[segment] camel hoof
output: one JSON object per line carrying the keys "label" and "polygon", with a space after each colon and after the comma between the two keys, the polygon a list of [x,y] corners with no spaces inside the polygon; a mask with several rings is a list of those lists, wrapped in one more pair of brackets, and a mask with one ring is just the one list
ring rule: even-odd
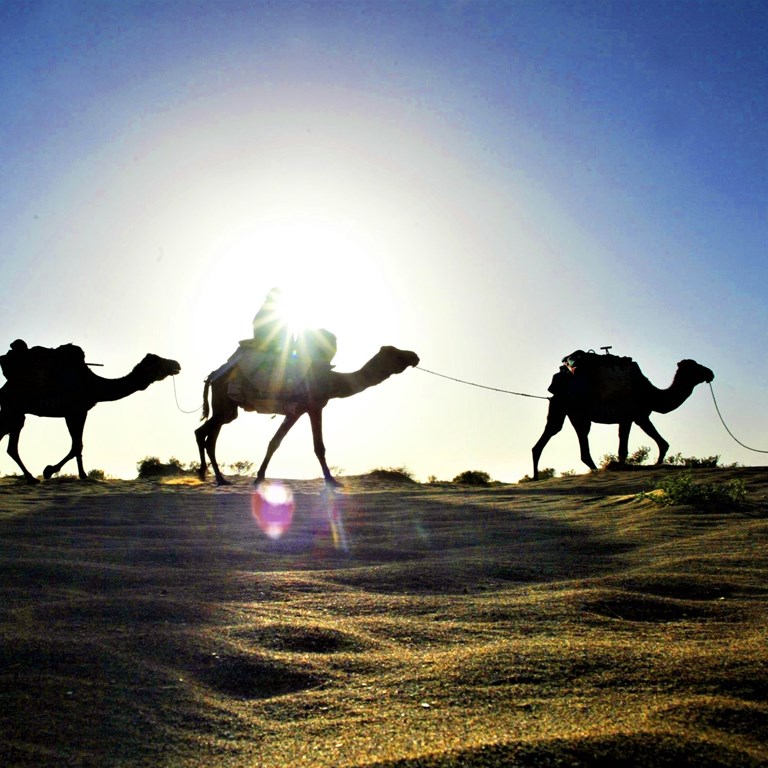
{"label": "camel hoof", "polygon": [[24,477],[26,483],[30,485],[39,484],[40,480],[37,478],[31,475]]}
{"label": "camel hoof", "polygon": [[44,479],[48,480],[54,475],[56,471],[53,466],[49,465],[44,468],[43,475]]}
{"label": "camel hoof", "polygon": [[217,486],[227,486],[232,485],[232,483],[224,478],[218,478],[216,482]]}
{"label": "camel hoof", "polygon": [[334,478],[330,477],[325,479],[325,486],[331,489],[340,488],[344,488],[343,484]]}

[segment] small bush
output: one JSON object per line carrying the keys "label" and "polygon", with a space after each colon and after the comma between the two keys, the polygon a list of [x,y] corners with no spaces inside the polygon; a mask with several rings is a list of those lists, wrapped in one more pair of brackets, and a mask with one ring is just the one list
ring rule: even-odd
{"label": "small bush", "polygon": [[721,456],[718,455],[700,458],[694,457],[683,457],[681,452],[666,458],[665,463],[670,465],[677,466],[695,468],[718,468]]}
{"label": "small bush", "polygon": [[454,478],[452,482],[459,484],[477,486],[488,486],[491,482],[491,478],[489,474],[483,471],[469,470],[461,473]]}
{"label": "small bush", "polygon": [[[628,456],[626,460],[626,465],[639,466],[644,464],[647,460],[650,454],[651,450],[648,446],[642,446]],[[614,454],[605,454],[602,458],[600,464],[600,469],[606,469],[619,464],[618,456]]]}
{"label": "small bush", "polygon": [[177,476],[188,474],[181,462],[172,456],[167,463],[162,463],[158,457],[146,457],[137,463],[138,477],[144,479],[160,477]]}
{"label": "small bush", "polygon": [[246,475],[250,473],[253,467],[253,462],[241,460],[241,461],[234,462],[228,465],[230,469],[234,472],[239,475]]}
{"label": "small bush", "polygon": [[367,476],[377,480],[385,480],[401,482],[416,482],[412,472],[405,467],[391,467],[387,468],[377,468],[370,471]]}
{"label": "small bush", "polygon": [[[556,474],[556,470],[550,467],[548,468],[540,469],[538,473],[538,480],[548,480],[554,478]],[[525,483],[534,481],[532,477],[527,474],[517,482],[521,483]]]}
{"label": "small bush", "polygon": [[717,504],[739,504],[745,501],[746,495],[746,486],[742,480],[735,479],[723,484],[709,483],[694,483],[691,470],[687,472],[673,475],[661,481],[658,487],[663,493],[659,495],[640,494],[640,497],[649,498],[660,504],[668,506],[686,504],[690,505],[709,506]]}
{"label": "small bush", "polygon": [[106,479],[106,476],[104,471],[100,469],[93,469],[88,471],[87,475],[90,480],[102,481]]}

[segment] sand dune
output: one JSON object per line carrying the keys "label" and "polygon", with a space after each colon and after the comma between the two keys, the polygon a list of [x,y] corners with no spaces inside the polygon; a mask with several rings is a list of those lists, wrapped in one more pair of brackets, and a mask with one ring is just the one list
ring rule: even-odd
{"label": "sand dune", "polygon": [[114,481],[83,483],[61,479],[29,487],[11,478],[0,479],[0,723],[0,759],[3,766],[466,766],[768,766],[768,467],[697,471],[703,482],[741,477],[749,489],[749,503],[739,508],[663,507],[635,496],[668,469],[597,473],[542,482],[482,488],[373,482],[370,478],[350,478],[343,494],[327,495],[319,481],[287,482],[295,496],[292,522],[257,504],[248,479],[222,490],[209,485]]}

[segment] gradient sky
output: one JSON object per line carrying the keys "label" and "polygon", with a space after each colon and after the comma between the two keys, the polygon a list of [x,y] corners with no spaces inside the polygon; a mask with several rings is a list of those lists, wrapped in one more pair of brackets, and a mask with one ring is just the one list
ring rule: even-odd
{"label": "gradient sky", "polygon": [[[498,388],[543,395],[564,354],[605,345],[634,358],[653,382],[666,388],[680,359],[693,358],[715,370],[718,402],[733,432],[747,445],[768,450],[765,397],[768,258],[768,7],[762,2],[472,2],[71,2],[0,2],[0,232],[0,348],[21,336],[31,345],[80,344],[105,377],[123,376],[148,351],[179,360],[178,401],[185,411],[201,406],[203,380],[251,333],[251,318],[273,284],[305,301],[310,322],[338,334],[337,369],[356,370],[384,343],[415,350],[427,369]],[[530,449],[543,429],[547,402],[487,391],[410,370],[371,390],[327,406],[324,423],[329,463],[349,474],[404,464],[421,480],[477,469],[511,482],[530,472]],[[137,461],[146,456],[193,461],[198,415],[179,412],[169,379],[120,402],[95,406],[86,425],[84,463],[116,477],[135,477]],[[653,418],[675,453],[764,465],[766,456],[740,448],[722,428],[705,384],[678,411]],[[219,461],[260,460],[278,419],[245,413],[219,438]],[[66,453],[69,442],[63,420],[29,418],[21,439],[21,455],[34,475]],[[296,425],[269,468],[272,477],[319,477],[307,421]],[[575,435],[569,425],[545,449],[541,465],[582,472]],[[594,458],[617,450],[616,427],[594,425],[591,437]],[[0,473],[17,472],[2,443]],[[653,443],[635,427],[629,448]]]}

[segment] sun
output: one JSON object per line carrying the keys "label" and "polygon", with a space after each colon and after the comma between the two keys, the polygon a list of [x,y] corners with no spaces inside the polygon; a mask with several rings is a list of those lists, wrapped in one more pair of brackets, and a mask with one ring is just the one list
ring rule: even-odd
{"label": "sun", "polygon": [[209,318],[215,318],[220,325],[209,330],[211,338],[232,337],[235,342],[250,335],[252,319],[272,288],[280,288],[278,311],[294,336],[306,329],[326,328],[337,336],[340,356],[348,352],[358,360],[364,346],[367,353],[373,344],[386,344],[384,328],[394,315],[392,294],[383,244],[374,242],[354,221],[343,214],[312,211],[286,213],[276,212],[247,223],[221,237],[211,250],[207,267],[208,275],[200,283],[219,281],[221,275],[228,275],[225,290],[200,290],[199,311]]}

